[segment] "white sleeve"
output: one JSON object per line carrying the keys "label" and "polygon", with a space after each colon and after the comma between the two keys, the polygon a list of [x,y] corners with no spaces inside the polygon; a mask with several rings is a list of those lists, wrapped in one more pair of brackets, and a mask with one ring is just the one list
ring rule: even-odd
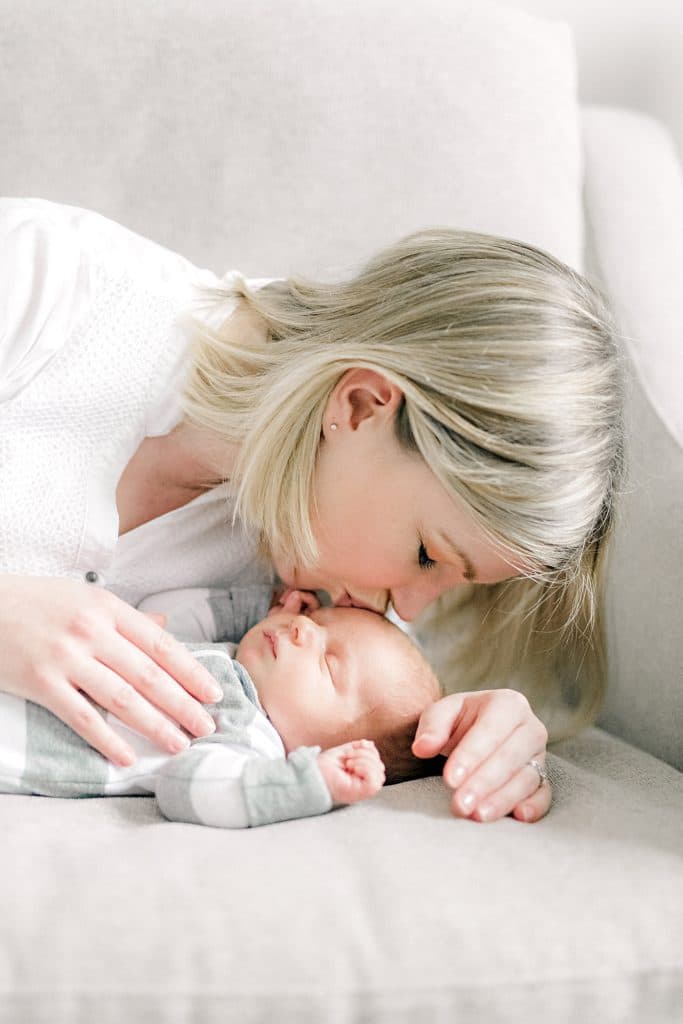
{"label": "white sleeve", "polygon": [[[80,315],[87,315],[93,288],[93,272],[96,265],[105,266],[109,277],[133,273],[140,285],[170,293],[179,304],[196,302],[200,287],[229,289],[242,274],[231,269],[219,277],[209,269],[198,267],[178,253],[94,211],[37,198],[0,198],[0,401],[8,400],[26,385],[69,338]],[[217,303],[214,312],[221,323],[235,305],[230,296],[225,304]],[[274,278],[245,279],[252,288],[261,288]]]}
{"label": "white sleeve", "polygon": [[23,388],[64,344],[87,301],[89,290],[88,269],[83,260],[76,233],[38,201],[1,198],[0,203],[0,401],[6,401]]}

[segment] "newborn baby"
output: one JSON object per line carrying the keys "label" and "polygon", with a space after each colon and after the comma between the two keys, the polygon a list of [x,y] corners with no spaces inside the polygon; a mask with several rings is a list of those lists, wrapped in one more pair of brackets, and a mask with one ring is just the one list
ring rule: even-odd
{"label": "newborn baby", "polygon": [[246,633],[240,643],[200,643],[187,645],[223,687],[222,701],[204,706],[217,725],[214,735],[192,740],[187,751],[167,755],[104,709],[99,710],[133,748],[138,759],[127,768],[113,765],[46,709],[11,695],[0,694],[0,773],[0,791],[58,796],[155,795],[161,811],[169,819],[222,827],[244,827],[320,813],[374,795],[384,784],[426,774],[430,766],[412,755],[411,745],[421,710],[441,695],[435,675],[412,640],[397,626],[373,612],[352,608],[311,608],[307,596],[294,590]]}

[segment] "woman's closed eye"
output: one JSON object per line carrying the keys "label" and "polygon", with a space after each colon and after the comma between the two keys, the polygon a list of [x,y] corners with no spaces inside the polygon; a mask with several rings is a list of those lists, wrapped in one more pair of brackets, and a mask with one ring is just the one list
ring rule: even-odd
{"label": "woman's closed eye", "polygon": [[424,543],[420,539],[418,555],[418,561],[421,569],[431,569],[437,564],[435,560],[429,557]]}

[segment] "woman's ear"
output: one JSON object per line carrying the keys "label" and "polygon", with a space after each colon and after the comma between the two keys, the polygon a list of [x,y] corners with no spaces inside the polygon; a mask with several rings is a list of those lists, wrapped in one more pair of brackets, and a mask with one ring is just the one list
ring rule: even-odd
{"label": "woman's ear", "polygon": [[384,422],[393,419],[403,399],[403,393],[399,387],[376,370],[362,368],[353,368],[345,373],[338,381],[328,400],[323,425],[323,432],[326,437],[333,423],[336,430],[356,430],[362,424],[372,420]]}

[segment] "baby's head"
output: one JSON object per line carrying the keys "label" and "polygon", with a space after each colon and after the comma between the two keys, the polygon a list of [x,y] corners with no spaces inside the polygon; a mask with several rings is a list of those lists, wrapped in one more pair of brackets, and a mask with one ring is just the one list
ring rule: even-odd
{"label": "baby's head", "polygon": [[395,624],[373,612],[355,608],[329,607],[297,615],[278,606],[243,637],[235,657],[248,670],[263,707],[281,737],[288,753],[301,745],[319,745],[325,749],[356,739],[373,739],[384,762],[388,784],[436,772],[435,764],[418,759],[410,752],[418,720],[425,707],[442,695],[433,671],[412,639]]}

